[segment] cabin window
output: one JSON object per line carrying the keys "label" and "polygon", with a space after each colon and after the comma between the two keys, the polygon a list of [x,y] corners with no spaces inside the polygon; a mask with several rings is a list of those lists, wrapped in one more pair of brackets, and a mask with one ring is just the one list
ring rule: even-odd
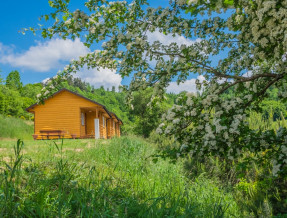
{"label": "cabin window", "polygon": [[83,113],[81,113],[81,123],[84,127],[85,123],[85,114]]}
{"label": "cabin window", "polygon": [[102,117],[103,121],[103,127],[105,127],[105,117],[104,116]]}

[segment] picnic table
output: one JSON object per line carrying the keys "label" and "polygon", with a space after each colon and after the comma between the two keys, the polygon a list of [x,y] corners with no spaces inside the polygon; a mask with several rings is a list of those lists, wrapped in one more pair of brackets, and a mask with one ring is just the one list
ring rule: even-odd
{"label": "picnic table", "polygon": [[60,130],[40,130],[41,135],[40,135],[42,138],[43,140],[45,136],[46,137],[47,137],[48,140],[52,135],[52,137],[54,136],[58,137],[58,139],[62,138],[64,135],[64,131]]}

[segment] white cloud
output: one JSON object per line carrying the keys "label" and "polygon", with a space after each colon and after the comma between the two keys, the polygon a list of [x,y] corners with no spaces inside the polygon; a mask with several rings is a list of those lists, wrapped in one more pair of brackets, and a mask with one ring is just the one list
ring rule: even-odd
{"label": "white cloud", "polygon": [[84,46],[80,39],[77,39],[73,41],[69,39],[65,40],[61,39],[53,39],[43,43],[38,42],[36,46],[31,46],[28,50],[21,53],[16,53],[11,49],[9,50],[3,46],[3,44],[0,44],[0,62],[4,64],[9,64],[14,67],[20,67],[40,72],[47,72],[53,69],[58,69],[68,62],[72,59],[88,53],[90,50]]}
{"label": "white cloud", "polygon": [[[80,56],[84,55],[90,52],[90,49],[84,46],[80,39],[77,39],[73,41],[69,39],[65,40],[61,39],[53,39],[43,43],[39,43],[35,46],[30,47],[28,50],[21,53],[15,53],[12,47],[5,46],[0,42],[0,63],[9,64],[14,67],[18,67],[35,71],[40,72],[48,72],[52,70],[56,71],[62,68],[72,59],[76,59]],[[103,85],[106,88],[112,88],[112,86],[118,87],[121,83],[122,79],[121,76],[114,71],[107,69],[100,68],[100,70],[84,68],[74,76],[81,78],[84,82],[85,81],[98,88]],[[49,78],[42,80],[42,82],[46,82]]]}
{"label": "white cloud", "polygon": [[[171,34],[169,34],[165,35],[157,30],[153,32],[147,32],[147,41],[150,43],[154,43],[152,42],[158,41],[164,45],[169,45],[172,43],[177,43],[178,47],[179,46],[183,44],[190,46],[196,42],[200,42],[201,40],[199,39],[195,40],[191,40],[186,38],[183,36],[176,35],[175,37]],[[157,62],[157,61],[153,59],[152,61],[149,61],[149,64],[154,68]],[[169,58],[168,56],[163,56],[164,60],[168,62]]]}
{"label": "white cloud", "polygon": [[[74,77],[79,78],[83,81],[84,81],[92,85],[96,88],[101,88],[99,87],[104,86],[105,89],[109,88],[111,90],[114,85],[116,89],[118,92],[118,88],[121,84],[122,79],[120,75],[115,73],[117,72],[113,70],[100,68],[100,70],[83,68],[83,69],[75,74],[76,75],[73,74]],[[40,82],[45,83],[51,79],[49,78],[46,78]]]}
{"label": "white cloud", "polygon": [[0,42],[0,58],[5,55],[5,54],[10,53],[13,51],[12,46],[11,47],[7,46]]}
{"label": "white cloud", "polygon": [[251,77],[253,75],[253,71],[248,71],[241,76],[245,77]]}
{"label": "white cloud", "polygon": [[115,73],[117,72],[113,70],[100,68],[99,70],[95,69],[83,69],[79,72],[77,72],[76,77],[82,78],[81,79],[84,81],[89,83],[97,88],[98,88],[101,86],[111,89],[113,85],[114,86],[116,87],[116,91],[121,84],[122,79],[120,75]]}
{"label": "white cloud", "polygon": [[179,45],[185,44],[185,45],[189,46],[195,43],[195,42],[199,42],[202,40],[200,39],[192,40],[188,39],[183,36],[176,35],[175,38],[172,34],[168,34],[166,35],[162,33],[157,30],[153,32],[149,32],[147,33],[148,41],[151,43],[155,42],[153,41],[158,41],[162,43],[164,45],[168,45],[171,43],[176,43]]}
{"label": "white cloud", "polygon": [[[175,93],[177,94],[183,91],[185,91],[195,93],[199,90],[196,89],[196,79],[189,79],[191,80],[187,80],[182,83],[181,82],[178,86],[177,82],[171,82],[167,88],[167,92],[170,93]],[[202,82],[204,80],[205,80],[204,76],[201,75],[197,77],[198,80]]]}

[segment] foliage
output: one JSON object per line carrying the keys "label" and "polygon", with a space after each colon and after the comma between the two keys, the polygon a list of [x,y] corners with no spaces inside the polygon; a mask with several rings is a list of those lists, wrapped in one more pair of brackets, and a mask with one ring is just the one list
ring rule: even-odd
{"label": "foliage", "polygon": [[[3,85],[4,84],[4,80],[0,74],[0,85]],[[0,70],[0,72],[1,72],[1,71]]]}
{"label": "foliage", "polygon": [[[283,180],[281,185],[277,184],[279,180],[274,178],[272,175],[271,168],[267,169],[263,168],[254,161],[251,168],[243,170],[242,167],[239,171],[238,169],[242,163],[242,159],[235,162],[227,162],[218,158],[210,157],[203,158],[199,157],[197,158],[189,158],[185,163],[185,169],[191,179],[195,178],[199,175],[203,174],[212,180],[219,180],[222,186],[232,190],[234,198],[238,204],[242,211],[249,211],[249,214],[245,214],[245,216],[264,217],[270,217],[273,215],[286,214],[287,210],[286,197],[286,189],[287,179]],[[241,172],[244,176],[242,178]]]}
{"label": "foliage", "polygon": [[7,76],[5,85],[0,83],[0,114],[4,115],[8,115],[18,117],[22,116],[26,119],[32,119],[32,115],[25,111],[25,109],[36,102],[36,94],[40,92],[42,88],[42,84],[39,83],[35,84],[28,84],[23,87],[19,73],[17,71],[13,71]]}
{"label": "foliage", "polygon": [[12,89],[19,90],[23,87],[22,86],[20,75],[19,72],[15,70],[15,71],[10,72],[6,78],[6,85],[7,87]]}
{"label": "foliage", "polygon": [[28,123],[25,120],[13,117],[4,116],[0,114],[0,140],[4,138],[15,138],[13,139],[19,138],[23,140],[26,139],[32,139],[32,135],[34,131],[33,123]]}
{"label": "foliage", "polygon": [[[287,178],[283,179],[279,177],[275,178],[272,173],[273,167],[269,158],[265,159],[265,163],[257,160],[252,152],[245,152],[243,158],[238,158],[232,161],[217,157],[208,156],[204,157],[200,156],[188,156],[185,158],[184,167],[190,179],[192,180],[203,174],[208,178],[215,181],[219,180],[221,185],[229,189],[233,190],[233,195],[242,211],[249,211],[249,215],[245,214],[246,217],[251,215],[259,217],[269,217],[271,214],[280,216],[281,215],[287,214]],[[251,129],[261,129],[262,131],[271,130],[277,130],[280,126],[287,127],[287,123],[283,117],[282,120],[274,120],[272,111],[269,111],[268,119],[265,118],[264,114],[260,114],[255,112],[250,112],[250,117],[247,119]],[[164,137],[153,132],[150,137],[150,140],[158,145],[159,152],[155,155],[154,154],[155,161],[163,155],[163,157],[170,156],[176,154],[175,150],[181,147],[174,138]],[[260,155],[264,156],[268,154],[268,150]],[[246,159],[249,159],[250,163],[246,164]]]}
{"label": "foliage", "polygon": [[215,182],[201,176],[190,182],[182,172],[182,165],[179,161],[176,165],[162,160],[155,165],[148,157],[154,152],[155,147],[138,138],[132,137],[123,137],[107,141],[81,140],[58,141],[52,142],[39,141],[35,142],[31,141],[25,143],[24,147],[20,140],[15,148],[16,154],[13,154],[13,143],[0,143],[1,148],[5,151],[0,153],[1,162],[0,181],[0,217],[20,216],[61,217],[105,217],[109,216],[130,217],[162,217],[166,216],[175,217],[221,217],[238,216],[242,214],[234,200],[231,193],[221,189]]}
{"label": "foliage", "polygon": [[157,102],[155,98],[150,104],[150,101],[152,97],[152,89],[147,89],[147,90],[135,92],[133,94],[133,99],[131,102],[132,107],[131,105],[129,112],[130,114],[135,116],[134,123],[134,125],[135,133],[141,135],[145,137],[148,137],[153,130],[159,125],[162,114],[166,112],[168,108],[172,106],[172,105],[173,104],[169,105],[165,102],[160,102],[162,103]]}
{"label": "foliage", "polygon": [[3,87],[0,87],[1,90],[0,95],[0,110],[1,114],[17,116],[26,115],[27,118],[29,114],[25,114],[25,106],[30,106],[30,102],[31,103],[35,102],[31,99],[24,97],[22,97],[20,93],[17,90],[11,89],[5,86],[1,86]]}
{"label": "foliage", "polygon": [[279,101],[266,99],[267,100],[262,101],[260,105],[260,106],[262,109],[262,113],[265,118],[268,119],[270,116],[271,115],[273,120],[281,120],[287,117],[286,111],[286,106],[283,102]]}
{"label": "foliage", "polygon": [[275,120],[274,115],[276,115],[272,110],[269,110],[267,116],[266,113],[264,113],[262,114],[254,112],[250,112],[250,117],[247,119],[250,127],[252,129],[260,129],[264,131],[269,130],[277,130],[281,127],[283,127],[287,128],[287,122],[283,114],[285,112],[286,114],[286,111],[280,113],[280,119],[276,119]]}
{"label": "foliage", "polygon": [[39,94],[41,90],[43,87],[42,83],[36,83],[34,84],[27,84],[24,86],[22,88],[20,94],[21,92],[21,96],[26,97],[32,99],[35,104],[36,97],[38,93]]}

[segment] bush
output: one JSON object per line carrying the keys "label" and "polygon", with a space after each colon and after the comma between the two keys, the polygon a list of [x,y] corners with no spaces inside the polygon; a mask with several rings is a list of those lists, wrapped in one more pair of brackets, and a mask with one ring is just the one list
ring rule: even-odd
{"label": "bush", "polygon": [[9,116],[9,115],[6,117],[0,114],[0,138],[10,138],[17,139],[15,138],[28,139],[32,139],[32,135],[34,131],[33,129],[34,129],[32,125],[27,125],[29,124],[25,123],[24,119],[16,118]]}

